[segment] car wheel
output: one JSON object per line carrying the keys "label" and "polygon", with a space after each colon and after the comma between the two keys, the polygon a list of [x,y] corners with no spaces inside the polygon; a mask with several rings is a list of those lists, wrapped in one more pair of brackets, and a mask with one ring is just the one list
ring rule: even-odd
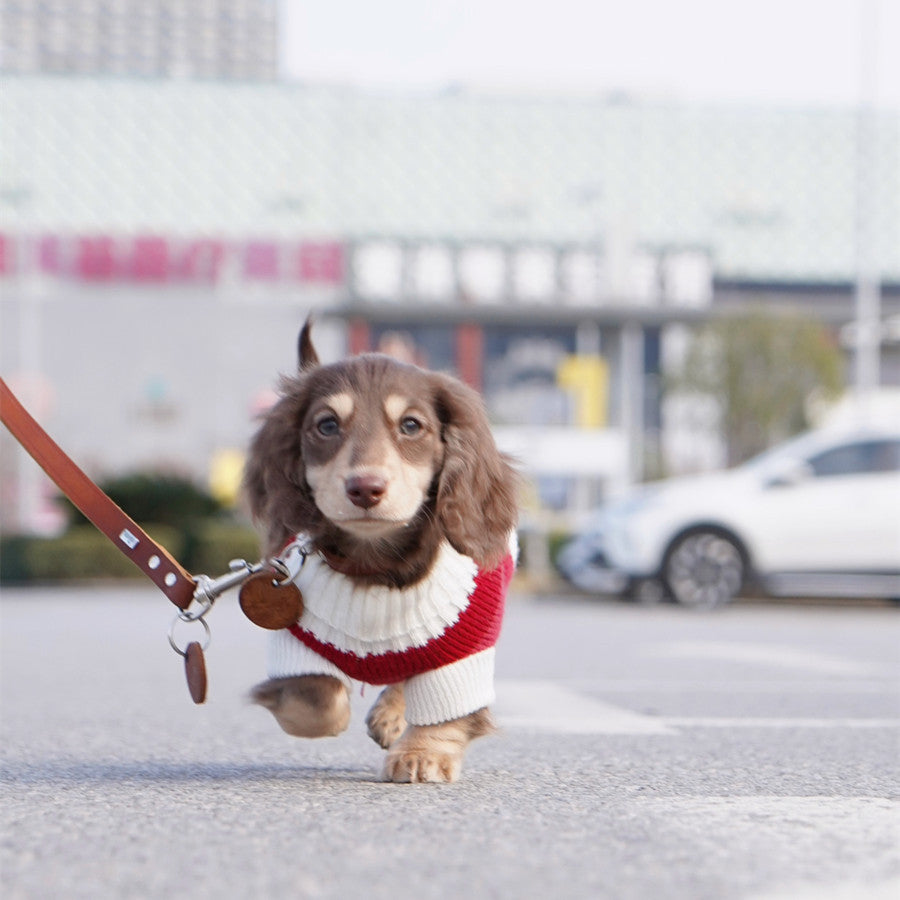
{"label": "car wheel", "polygon": [[664,565],[664,575],[666,583],[676,601],[683,605],[695,608],[711,608],[731,601],[739,592],[743,583],[745,566],[743,555],[735,542],[715,531],[700,530],[689,533],[677,540],[668,553]]}

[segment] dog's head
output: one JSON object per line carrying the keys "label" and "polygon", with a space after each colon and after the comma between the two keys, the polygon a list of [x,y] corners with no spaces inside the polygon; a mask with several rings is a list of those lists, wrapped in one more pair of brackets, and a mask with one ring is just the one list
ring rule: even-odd
{"label": "dog's head", "polygon": [[497,564],[508,551],[509,534],[516,522],[516,476],[507,459],[496,449],[481,400],[476,393],[451,377],[426,371],[377,354],[367,354],[329,365],[321,365],[311,342],[309,322],[301,330],[299,373],[282,381],[281,400],[270,410],[251,445],[244,481],[253,514],[267,529],[267,553],[276,553],[292,535],[304,531],[330,559],[347,561],[347,574],[391,584],[408,584],[425,575],[442,538],[487,569]]}

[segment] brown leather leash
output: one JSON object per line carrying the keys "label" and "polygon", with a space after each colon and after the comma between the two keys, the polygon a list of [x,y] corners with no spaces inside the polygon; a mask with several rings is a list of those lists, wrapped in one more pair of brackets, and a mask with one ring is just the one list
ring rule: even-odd
{"label": "brown leather leash", "polygon": [[[107,496],[65,453],[19,402],[4,380],[0,377],[0,419],[10,432],[77,508],[127,557],[152,581],[179,610],[169,632],[169,641],[173,649],[184,658],[189,691],[194,703],[204,703],[207,691],[207,679],[204,652],[209,644],[210,631],[205,617],[218,597],[232,587],[241,586],[240,604],[247,617],[262,628],[275,629],[286,627],[299,619],[302,609],[302,598],[292,579],[302,565],[307,551],[299,544],[279,558],[252,564],[242,560],[232,560],[229,573],[213,580],[205,575],[193,576]],[[204,644],[193,640],[182,650],[177,644],[174,632],[179,622],[201,624],[205,634]],[[196,602],[198,610],[190,610]]]}

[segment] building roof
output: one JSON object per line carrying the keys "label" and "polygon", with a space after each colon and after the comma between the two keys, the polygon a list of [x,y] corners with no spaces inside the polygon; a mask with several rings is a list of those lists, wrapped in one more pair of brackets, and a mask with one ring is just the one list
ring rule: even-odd
{"label": "building roof", "polygon": [[[279,239],[344,238],[378,235],[464,240],[532,241],[698,247],[711,252],[716,278],[748,281],[848,282],[856,266],[856,203],[857,115],[853,110],[742,108],[563,97],[375,94],[352,89],[284,84],[7,76],[0,79],[0,231],[7,233],[149,234]],[[900,283],[900,112],[872,112],[861,156],[872,185],[871,248],[885,281]]]}

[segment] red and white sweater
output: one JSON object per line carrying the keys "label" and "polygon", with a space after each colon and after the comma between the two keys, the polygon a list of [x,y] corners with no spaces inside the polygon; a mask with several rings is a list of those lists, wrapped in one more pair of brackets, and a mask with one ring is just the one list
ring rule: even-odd
{"label": "red and white sweater", "polygon": [[406,721],[419,725],[433,724],[464,716],[493,702],[494,648],[500,632],[506,593],[515,566],[514,549],[496,569],[482,573],[472,559],[459,553],[446,542],[440,548],[432,569],[422,581],[405,589],[362,585],[329,567],[321,556],[310,555],[294,580],[303,594],[304,608],[298,624],[271,635],[267,668],[271,678],[310,674],[335,675],[350,688],[352,680],[373,684],[405,683]]}

